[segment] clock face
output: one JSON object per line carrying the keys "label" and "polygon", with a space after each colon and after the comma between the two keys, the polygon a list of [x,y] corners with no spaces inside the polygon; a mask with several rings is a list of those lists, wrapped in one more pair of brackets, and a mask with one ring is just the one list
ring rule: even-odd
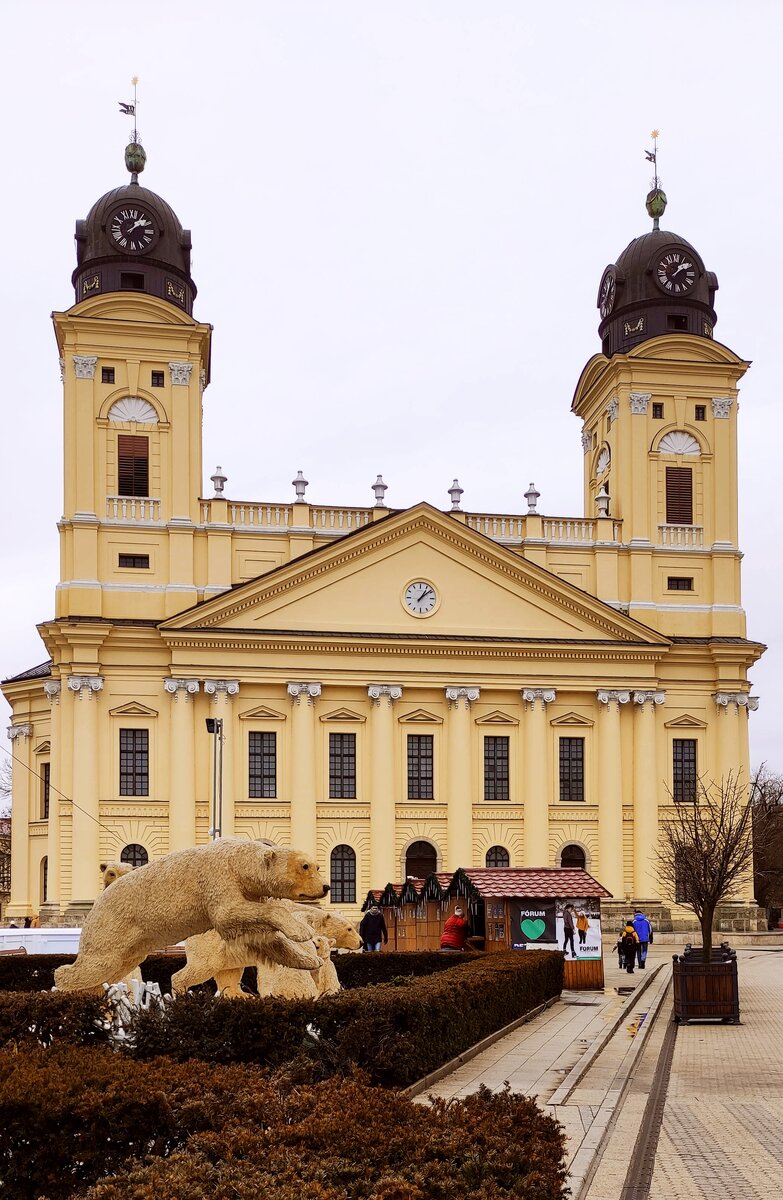
{"label": "clock face", "polygon": [[696,281],[696,267],[692,256],[682,250],[671,250],[662,256],[654,268],[655,277],[659,287],[669,295],[681,295],[690,291]]}
{"label": "clock face", "polygon": [[123,252],[139,254],[148,250],[157,236],[157,223],[149,211],[137,205],[130,204],[115,211],[110,217],[108,223],[108,232],[113,243]]}
{"label": "clock face", "polygon": [[426,616],[432,613],[437,603],[437,594],[434,588],[430,583],[421,580],[415,581],[408,585],[404,593],[404,604],[410,613],[417,616]]}
{"label": "clock face", "polygon": [[613,272],[607,272],[604,277],[600,287],[598,303],[601,317],[606,318],[611,312],[614,306],[616,295],[616,281]]}

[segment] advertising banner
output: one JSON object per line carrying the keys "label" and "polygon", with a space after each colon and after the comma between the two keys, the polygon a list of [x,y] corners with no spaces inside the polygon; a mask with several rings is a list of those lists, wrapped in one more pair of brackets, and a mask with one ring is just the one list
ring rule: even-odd
{"label": "advertising banner", "polygon": [[511,942],[513,949],[525,949],[528,945],[537,947],[541,945],[551,949],[557,938],[556,919],[556,902],[552,900],[540,901],[510,900]]}
{"label": "advertising banner", "polygon": [[[599,901],[582,898],[556,900],[556,912],[557,942],[559,948],[565,950],[567,957],[581,959],[600,959],[602,954],[600,912]],[[567,905],[571,905],[574,928],[573,937],[566,940],[564,912]]]}
{"label": "advertising banner", "polygon": [[[596,899],[563,897],[538,901],[518,899],[509,900],[511,945],[513,949],[520,950],[531,948],[565,951],[566,957],[574,959],[601,959],[602,953],[600,902]],[[573,936],[566,937],[566,923],[564,915],[567,905],[572,908]]]}

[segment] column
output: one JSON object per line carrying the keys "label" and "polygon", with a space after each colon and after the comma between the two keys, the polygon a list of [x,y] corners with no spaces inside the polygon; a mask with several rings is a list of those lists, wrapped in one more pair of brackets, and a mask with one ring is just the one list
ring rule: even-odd
{"label": "column", "polygon": [[598,879],[619,901],[625,898],[623,851],[622,790],[622,769],[620,727],[620,705],[630,702],[630,691],[600,690],[596,693],[600,709],[598,735]]}
{"label": "column", "polygon": [[99,820],[98,696],[103,687],[103,678],[99,676],[74,675],[67,678],[67,688],[74,693],[73,716],[72,840],[72,880],[71,903],[92,905],[99,887],[99,865],[100,861]]}
{"label": "column", "polygon": [[171,697],[170,725],[168,751],[170,772],[169,795],[169,851],[188,848],[196,845],[194,702],[200,688],[199,681],[170,678],[164,681],[164,689]]}
{"label": "column", "polygon": [[655,859],[658,834],[658,782],[656,768],[656,731],[655,710],[665,702],[665,693],[661,691],[634,691],[633,696],[634,718],[634,873],[633,881],[634,896],[637,901],[655,899],[660,894]]}
{"label": "column", "polygon": [[238,740],[233,725],[231,699],[239,693],[240,685],[237,680],[204,680],[204,694],[210,698],[209,715],[220,721],[219,732],[215,737],[213,752],[218,754],[218,769],[213,775],[218,793],[218,803],[210,809],[211,813],[210,826],[215,818],[220,838],[230,838],[234,836],[235,824],[236,782],[235,759],[239,752]]}
{"label": "column", "polygon": [[292,703],[291,740],[290,744],[291,810],[291,847],[314,857],[317,853],[317,808],[316,729],[315,699],[321,694],[322,683],[290,682],[286,687]]}
{"label": "column", "polygon": [[549,834],[549,810],[550,796],[547,784],[549,753],[549,738],[546,711],[547,705],[555,701],[557,692],[552,688],[525,688],[520,692],[525,710],[524,731],[525,759],[525,795],[524,804],[525,854],[524,859],[526,867],[548,867],[550,863]]}
{"label": "column", "polygon": [[29,835],[31,780],[30,770],[31,744],[33,726],[27,723],[11,724],[7,731],[11,743],[12,764],[11,849],[11,892],[7,915],[11,917],[27,915],[31,896]]}
{"label": "column", "polygon": [[[716,727],[717,743],[717,759],[715,771],[706,773],[714,776],[715,783],[720,786],[725,786],[731,777],[735,782],[741,774],[741,783],[747,784],[747,764],[743,759],[740,734],[740,720],[746,720],[740,714],[740,709],[747,709],[749,698],[747,694],[732,692],[717,692],[714,697],[717,708],[717,723]],[[700,776],[703,771],[698,764]]]}
{"label": "column", "polygon": [[61,893],[61,840],[60,807],[63,789],[62,772],[62,759],[61,684],[59,680],[50,679],[44,682],[44,690],[51,704],[49,813],[47,837],[47,901],[41,905],[42,913],[51,920],[59,916]]}
{"label": "column", "polygon": [[459,867],[469,868],[473,866],[472,771],[472,725],[470,715],[472,702],[479,699],[480,691],[479,687],[446,687],[445,694],[449,710],[448,718],[447,811],[447,860],[446,869],[453,872]]}
{"label": "column", "polygon": [[367,687],[371,708],[370,733],[370,859],[369,888],[381,888],[400,877],[396,859],[395,819],[396,813],[395,766],[395,729],[393,705],[404,694],[401,686],[380,684]]}

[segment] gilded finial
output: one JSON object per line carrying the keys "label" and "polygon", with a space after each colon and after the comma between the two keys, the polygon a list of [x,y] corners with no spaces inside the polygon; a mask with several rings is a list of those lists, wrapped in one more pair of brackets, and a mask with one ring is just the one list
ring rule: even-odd
{"label": "gilded finial", "polygon": [[126,167],[131,174],[131,183],[138,183],[138,174],[143,171],[146,163],[146,154],[141,143],[137,127],[137,85],[139,80],[138,76],[133,76],[131,81],[134,91],[133,102],[119,102],[120,114],[134,117],[134,126],[131,137],[125,151],[125,159]]}
{"label": "gilded finial", "polygon": [[650,133],[653,140],[653,151],[645,151],[646,160],[654,165],[654,177],[651,183],[651,189],[646,198],[646,206],[648,213],[653,220],[653,229],[658,231],[660,217],[664,214],[667,204],[667,198],[660,185],[657,162],[659,129],[655,129]]}

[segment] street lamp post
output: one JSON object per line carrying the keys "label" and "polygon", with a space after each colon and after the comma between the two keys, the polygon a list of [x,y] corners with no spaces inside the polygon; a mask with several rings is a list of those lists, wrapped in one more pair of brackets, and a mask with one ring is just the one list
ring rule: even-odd
{"label": "street lamp post", "polygon": [[223,718],[206,718],[206,727],[208,732],[213,735],[213,769],[212,792],[212,826],[210,832],[213,841],[218,840],[222,834],[223,752]]}

